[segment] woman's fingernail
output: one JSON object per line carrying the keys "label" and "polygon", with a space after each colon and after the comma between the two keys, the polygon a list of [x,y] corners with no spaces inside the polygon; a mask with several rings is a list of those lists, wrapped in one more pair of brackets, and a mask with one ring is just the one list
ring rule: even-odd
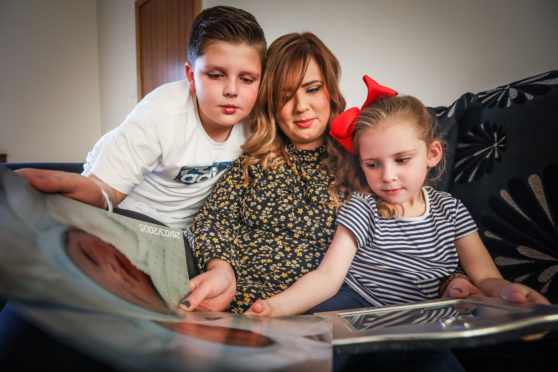
{"label": "woman's fingernail", "polygon": [[186,300],[187,301],[183,301],[182,304],[186,306],[188,309],[191,305],[190,302]]}

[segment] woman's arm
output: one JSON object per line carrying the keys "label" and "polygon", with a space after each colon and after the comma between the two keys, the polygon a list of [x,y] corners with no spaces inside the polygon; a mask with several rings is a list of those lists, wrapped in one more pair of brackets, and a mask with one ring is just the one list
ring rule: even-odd
{"label": "woman's arm", "polygon": [[491,297],[500,297],[508,301],[521,303],[530,302],[549,304],[548,300],[538,292],[526,286],[519,283],[512,283],[502,278],[500,273],[477,232],[473,232],[455,241],[455,243],[461,264],[467,274],[479,288],[482,292]]}
{"label": "woman's arm", "polygon": [[338,225],[334,238],[322,261],[317,269],[308,273],[297,280],[291,287],[279,294],[264,300],[258,300],[246,313],[261,316],[281,316],[298,314],[302,313],[324,301],[336,294],[344,280],[355,254],[358,245],[354,237],[343,225]]}
{"label": "woman's arm", "polygon": [[242,159],[237,159],[225,172],[216,185],[196,216],[191,229],[195,242],[193,248],[197,264],[202,273],[190,280],[191,294],[183,301],[181,306],[184,310],[217,311],[224,311],[228,306],[236,294],[236,272],[238,272],[238,253],[235,247],[235,236],[241,229],[240,208],[246,188],[242,181]]}

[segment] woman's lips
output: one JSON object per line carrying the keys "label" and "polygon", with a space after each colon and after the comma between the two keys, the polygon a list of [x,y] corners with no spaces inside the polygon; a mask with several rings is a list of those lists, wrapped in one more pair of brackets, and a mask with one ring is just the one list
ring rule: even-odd
{"label": "woman's lips", "polygon": [[314,120],[313,118],[309,119],[299,120],[295,121],[295,123],[296,125],[302,128],[306,128],[311,126]]}

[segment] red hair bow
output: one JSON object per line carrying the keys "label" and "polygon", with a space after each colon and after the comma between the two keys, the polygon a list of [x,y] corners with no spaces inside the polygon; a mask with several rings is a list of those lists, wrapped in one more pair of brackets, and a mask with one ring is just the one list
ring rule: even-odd
{"label": "red hair bow", "polygon": [[365,102],[359,110],[357,107],[350,108],[339,115],[332,121],[330,133],[341,145],[351,153],[354,154],[354,151],[352,141],[352,137],[356,120],[362,109],[363,109],[370,103],[380,98],[388,96],[394,96],[398,94],[396,91],[381,85],[365,74],[363,79],[368,88],[368,95]]}

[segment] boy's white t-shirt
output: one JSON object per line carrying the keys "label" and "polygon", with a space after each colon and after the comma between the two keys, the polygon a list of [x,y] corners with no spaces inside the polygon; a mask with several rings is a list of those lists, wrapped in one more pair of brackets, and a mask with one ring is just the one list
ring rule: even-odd
{"label": "boy's white t-shirt", "polygon": [[128,195],[118,207],[143,213],[171,227],[188,228],[203,202],[209,194],[218,178],[232,161],[241,154],[240,146],[245,142],[248,130],[246,123],[240,123],[234,126],[226,142],[220,143],[210,138],[202,127],[197,109],[195,94],[189,91],[188,82],[185,80],[164,84],[148,94],[132,111],[120,126],[105,134],[88,154],[83,174],[87,176],[93,174],[115,189]]}

